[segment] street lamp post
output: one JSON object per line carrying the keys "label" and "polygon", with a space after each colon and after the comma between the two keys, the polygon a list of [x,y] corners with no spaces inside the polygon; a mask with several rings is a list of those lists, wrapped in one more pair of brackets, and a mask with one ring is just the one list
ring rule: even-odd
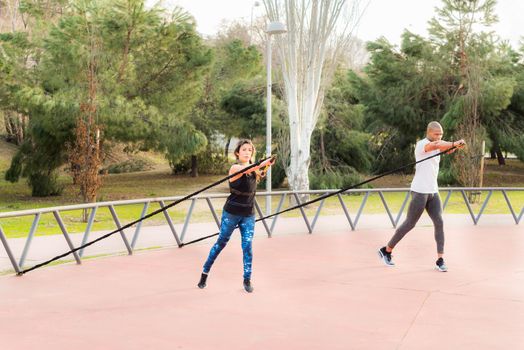
{"label": "street lamp post", "polygon": [[[287,31],[283,23],[277,22],[272,22],[268,24],[266,31],[267,35],[267,48],[266,59],[267,65],[266,69],[267,73],[267,94],[266,117],[266,156],[271,155],[271,146],[272,140],[271,136],[272,103],[271,105],[272,89],[271,62],[272,62],[271,35],[276,34],[281,34],[287,32]],[[266,192],[271,193],[271,177],[272,171],[269,167],[266,177]],[[266,215],[271,215],[271,197],[269,194],[266,198]]]}
{"label": "street lamp post", "polygon": [[251,45],[253,41],[252,39],[253,35],[253,12],[255,7],[259,7],[260,6],[260,2],[258,1],[254,1],[253,5],[251,9],[251,18],[249,30],[249,44]]}

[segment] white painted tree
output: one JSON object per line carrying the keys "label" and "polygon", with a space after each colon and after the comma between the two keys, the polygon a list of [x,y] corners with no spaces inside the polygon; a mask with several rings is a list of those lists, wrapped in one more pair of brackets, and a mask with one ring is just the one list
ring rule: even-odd
{"label": "white painted tree", "polygon": [[291,189],[299,191],[309,189],[310,142],[312,133],[316,125],[323,103],[325,87],[329,84],[336,67],[337,59],[342,51],[348,48],[351,41],[351,34],[360,19],[359,0],[263,0],[269,21],[279,21],[286,24],[288,33],[274,38],[278,60],[281,68],[283,84],[283,92],[286,99],[290,130],[289,139],[290,150],[289,161],[286,173]]}

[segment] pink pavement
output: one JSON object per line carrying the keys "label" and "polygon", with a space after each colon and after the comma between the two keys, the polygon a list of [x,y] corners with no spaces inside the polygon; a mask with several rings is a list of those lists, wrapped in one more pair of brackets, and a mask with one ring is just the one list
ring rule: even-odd
{"label": "pink pavement", "polygon": [[387,267],[380,262],[376,251],[392,236],[393,230],[386,228],[330,231],[327,224],[321,233],[276,235],[270,239],[258,236],[254,241],[253,283],[255,290],[251,295],[242,290],[242,254],[237,233],[213,266],[206,289],[200,290],[196,285],[205,259],[213,242],[209,240],[182,248],[169,248],[138,253],[132,256],[118,256],[84,261],[82,265],[69,264],[35,270],[22,277],[10,276],[0,277],[0,350],[59,349],[393,349],[518,349],[524,342],[524,228],[512,224],[479,226],[465,225],[446,226],[446,262],[450,271],[445,273],[434,271],[435,245],[431,226],[417,227],[405,237],[394,252],[395,267]]}

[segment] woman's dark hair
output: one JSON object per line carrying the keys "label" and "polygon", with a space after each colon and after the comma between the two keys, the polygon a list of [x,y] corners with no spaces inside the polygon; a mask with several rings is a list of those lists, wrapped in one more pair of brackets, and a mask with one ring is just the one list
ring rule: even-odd
{"label": "woman's dark hair", "polygon": [[[242,146],[246,144],[252,145],[251,146],[253,150],[252,157],[256,154],[256,149],[252,141],[248,139],[242,139],[240,140],[239,140],[235,148],[234,153],[236,159],[239,160],[238,155]],[[262,177],[259,170],[254,171],[256,177],[257,183],[259,182]],[[248,164],[252,164],[252,160],[250,159]]]}
{"label": "woman's dark hair", "polygon": [[[255,155],[256,151],[256,149],[254,145],[251,140],[247,139],[241,139],[237,144],[234,151],[234,154],[237,160],[238,160],[238,153],[240,152],[240,148],[244,145],[247,144],[251,145],[253,150],[252,157]],[[252,163],[251,158],[249,162],[250,164]]]}

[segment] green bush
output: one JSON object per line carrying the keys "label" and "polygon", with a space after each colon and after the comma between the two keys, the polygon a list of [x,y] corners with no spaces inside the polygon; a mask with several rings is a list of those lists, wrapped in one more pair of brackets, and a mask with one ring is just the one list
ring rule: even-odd
{"label": "green bush", "polygon": [[[363,177],[351,167],[341,167],[334,170],[323,171],[315,170],[310,171],[309,175],[310,189],[314,190],[323,189],[340,189],[349,187],[361,182],[364,181]],[[370,188],[367,184],[359,188]]]}
{"label": "green bush", "polygon": [[[197,170],[200,175],[227,175],[232,162],[224,155],[223,150],[216,148],[212,148],[211,150],[207,150],[197,155]],[[191,167],[192,161],[191,156],[187,156],[172,167],[173,173],[176,174],[189,174],[191,171]]]}
{"label": "green bush", "polygon": [[461,186],[452,165],[452,157],[441,157],[440,170],[438,176],[438,182],[439,186]]}
{"label": "green bush", "polygon": [[10,166],[8,169],[5,173],[5,180],[13,183],[17,182],[22,174],[23,169],[22,160],[23,156],[21,152],[17,152],[13,158],[11,162]]}
{"label": "green bush", "polygon": [[46,174],[37,173],[29,174],[28,181],[32,189],[32,196],[37,197],[56,196],[61,194],[63,190],[63,186],[58,183],[58,177],[56,173]]}
{"label": "green bush", "polygon": [[110,174],[126,173],[143,171],[153,169],[152,162],[145,159],[138,158],[136,159],[131,159],[115,164],[111,164],[100,172],[106,172]]}

